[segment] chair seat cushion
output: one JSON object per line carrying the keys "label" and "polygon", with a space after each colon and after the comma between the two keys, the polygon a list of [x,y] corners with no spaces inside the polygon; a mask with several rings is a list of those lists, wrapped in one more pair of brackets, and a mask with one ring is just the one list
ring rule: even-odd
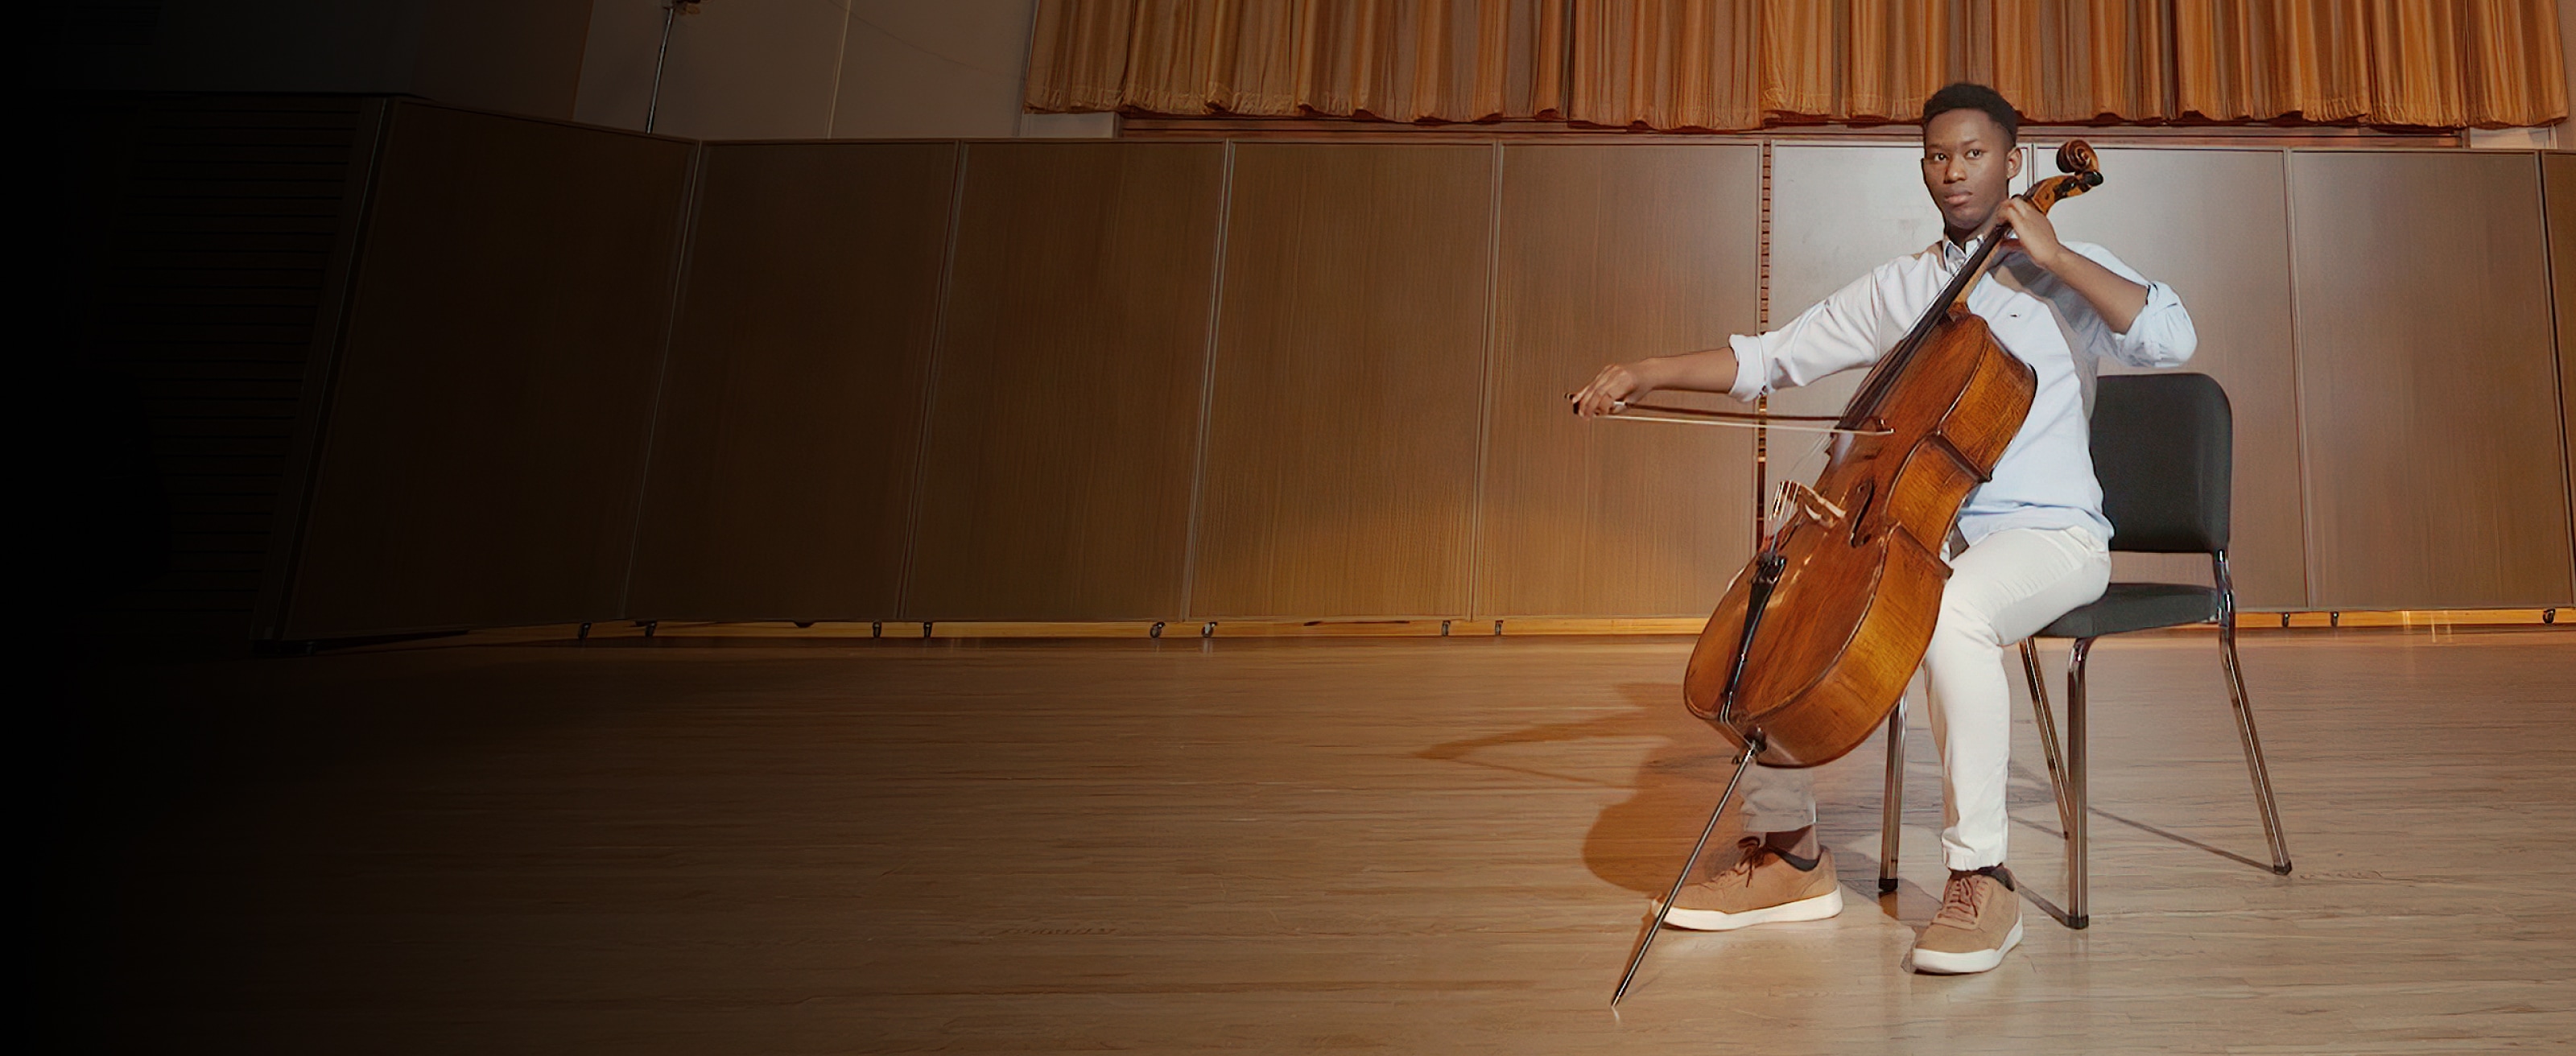
{"label": "chair seat cushion", "polygon": [[2037,637],[2084,638],[2214,621],[2219,616],[2220,598],[2216,589],[2191,585],[2156,583],[2111,583],[2101,599],[2068,612],[2037,633]]}

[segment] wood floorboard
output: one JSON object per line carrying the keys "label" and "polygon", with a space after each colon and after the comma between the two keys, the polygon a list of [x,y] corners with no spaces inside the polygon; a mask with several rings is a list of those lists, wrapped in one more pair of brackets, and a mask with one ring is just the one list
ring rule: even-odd
{"label": "wood floorboard", "polygon": [[[2029,940],[1994,973],[1958,978],[1907,975],[1899,964],[1938,897],[1939,778],[1927,729],[1911,736],[1900,892],[1877,897],[1879,744],[1821,771],[1817,786],[1849,906],[1838,919],[1719,935],[1667,932],[1617,1015],[1606,1003],[1640,925],[1726,776],[1723,746],[1677,707],[1685,639],[1092,640],[1079,642],[650,640],[430,647],[99,673],[85,692],[129,744],[135,785],[94,835],[115,1047],[270,1052],[956,1052],[1373,1050],[1391,1052],[2086,1052],[2404,1053],[2546,1050],[2576,1038],[2576,633],[2534,630],[2248,634],[2243,655],[2298,871],[2283,878],[2248,864],[2264,847],[2208,634],[2108,640],[2094,653],[2094,926],[2072,933],[2027,908]],[[2013,862],[2032,890],[2062,899],[2057,821],[2025,709],[2015,751]]]}

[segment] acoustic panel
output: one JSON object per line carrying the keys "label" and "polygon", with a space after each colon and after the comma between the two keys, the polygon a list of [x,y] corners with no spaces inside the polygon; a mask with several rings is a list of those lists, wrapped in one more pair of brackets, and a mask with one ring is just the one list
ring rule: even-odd
{"label": "acoustic panel", "polygon": [[[2209,374],[2226,389],[2233,412],[2234,445],[2230,566],[2241,608],[2298,609],[2309,606],[2301,491],[2297,380],[2291,311],[2289,235],[2283,152],[2272,150],[2107,149],[2100,152],[2103,187],[2058,206],[2050,215],[2061,238],[2100,244],[2139,273],[2173,288],[2192,317],[2199,348],[2181,370]],[[2208,583],[2209,560],[2187,555],[2118,554],[2113,561],[2115,580]],[[2098,364],[2102,375],[2149,373],[2106,358]],[[2056,143],[2034,143],[2038,158],[2053,158]]]}
{"label": "acoustic panel", "polygon": [[393,113],[357,275],[308,518],[285,623],[290,639],[615,618],[620,613],[694,148],[687,142],[405,103]]}
{"label": "acoustic panel", "polygon": [[904,613],[907,619],[1125,619],[1175,616],[1183,609],[1192,474],[1200,419],[1227,147],[1220,144],[976,143],[967,147],[964,196],[936,368],[926,468]]}
{"label": "acoustic panel", "polygon": [[1469,610],[1472,522],[1485,374],[1487,293],[1492,261],[1495,148],[1483,146],[1250,143],[1237,145],[1191,608],[1193,615],[1293,617],[1463,615]]}
{"label": "acoustic panel", "polygon": [[2376,609],[2564,604],[2571,598],[2571,563],[2544,233],[2538,163],[2530,153],[2302,151],[2289,160],[2298,358],[2307,462],[2311,603],[2322,608]]}
{"label": "acoustic panel", "polygon": [[916,471],[923,402],[948,235],[958,146],[946,143],[876,144],[711,144],[703,161],[698,208],[654,439],[628,615],[656,619],[883,619],[896,614]]}
{"label": "acoustic panel", "polygon": [[[1750,433],[1735,429],[1577,419],[1563,399],[1608,363],[1724,346],[1730,333],[1758,331],[1760,150],[1757,146],[1510,146],[1503,151],[1500,246],[1494,315],[1496,359],[1485,462],[1476,615],[1706,615],[1751,552]],[[1656,401],[1734,407],[1726,398],[1666,394]]]}

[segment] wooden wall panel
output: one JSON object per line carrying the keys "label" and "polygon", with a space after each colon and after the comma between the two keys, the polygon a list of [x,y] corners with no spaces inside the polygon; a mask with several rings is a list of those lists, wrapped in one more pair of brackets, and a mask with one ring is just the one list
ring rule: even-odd
{"label": "wooden wall panel", "polygon": [[935,370],[933,414],[905,618],[915,619],[1095,619],[1167,617],[1182,610],[1192,474],[1201,407],[1226,151],[1220,144],[979,143],[969,146],[951,289]]}
{"label": "wooden wall panel", "polygon": [[2538,165],[2530,154],[2323,152],[2293,152],[2290,169],[2299,366],[2308,467],[2311,592],[2318,607],[2355,609],[2496,606],[2566,603],[2575,591],[2571,565],[2553,355]]}
{"label": "wooden wall panel", "polygon": [[953,143],[904,144],[738,144],[707,147],[686,275],[657,422],[629,610],[637,618],[756,619],[892,618],[897,610],[917,462],[923,394],[934,335],[958,149]]}
{"label": "wooden wall panel", "polygon": [[1487,292],[1492,266],[1495,147],[1447,145],[1266,144],[1237,146],[1191,611],[1204,616],[1464,615],[1470,607],[1470,549],[1485,363]]}
{"label": "wooden wall panel", "polygon": [[2542,155],[2556,330],[2562,451],[2570,477],[2569,507],[2576,515],[2576,154],[2557,152]]}
{"label": "wooden wall panel", "polygon": [[683,142],[405,103],[392,115],[285,627],[291,639],[612,618],[620,611],[694,146]]}
{"label": "wooden wall panel", "polygon": [[[1750,434],[1742,430],[1580,420],[1568,413],[1563,398],[1609,362],[1722,346],[1731,333],[1758,331],[1758,146],[1511,146],[1504,151],[1495,327],[1496,364],[1485,462],[1476,615],[1706,615],[1751,552]],[[1718,396],[1704,405],[1734,406]]]}
{"label": "wooden wall panel", "polygon": [[[2184,370],[2210,374],[2227,390],[2234,417],[2231,569],[2242,608],[2299,610],[2309,605],[2300,485],[2297,376],[2293,353],[2287,204],[2284,193],[2284,154],[2279,151],[2112,149],[2100,151],[2106,184],[2091,194],[2065,203],[2051,214],[2062,238],[2101,244],[2143,275],[2173,287],[2192,316],[2200,345]],[[2115,579],[2209,583],[2209,562],[2194,556],[2122,554],[2115,557]],[[2104,359],[2101,374],[2152,373]],[[2047,163],[2058,144],[2033,143],[2037,157]]]}

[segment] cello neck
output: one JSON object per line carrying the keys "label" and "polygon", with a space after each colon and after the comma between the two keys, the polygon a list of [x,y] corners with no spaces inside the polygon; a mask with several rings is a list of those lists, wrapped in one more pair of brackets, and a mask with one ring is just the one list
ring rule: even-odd
{"label": "cello neck", "polygon": [[1989,229],[1961,267],[1908,332],[1870,372],[1837,424],[1838,429],[1861,430],[1876,412],[1881,403],[1919,347],[1953,311],[1964,311],[1967,294],[1978,277],[1982,276],[1997,246],[2010,235],[2009,225],[1999,223]]}

